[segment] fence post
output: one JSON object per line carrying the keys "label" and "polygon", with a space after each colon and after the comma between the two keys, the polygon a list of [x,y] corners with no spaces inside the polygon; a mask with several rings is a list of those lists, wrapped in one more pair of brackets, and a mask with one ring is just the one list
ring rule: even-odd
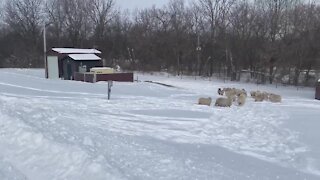
{"label": "fence post", "polygon": [[98,82],[97,81],[97,77],[96,73],[94,73],[93,82],[94,83]]}
{"label": "fence post", "polygon": [[108,84],[108,100],[110,100],[111,96],[111,88],[113,85],[113,81],[110,81],[109,79]]}

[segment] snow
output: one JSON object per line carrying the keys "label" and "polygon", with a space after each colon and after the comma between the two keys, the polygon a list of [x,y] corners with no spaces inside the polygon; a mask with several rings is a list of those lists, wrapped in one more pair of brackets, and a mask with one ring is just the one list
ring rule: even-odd
{"label": "snow", "polygon": [[109,67],[94,67],[96,68],[91,68],[91,70],[113,70],[113,68]]}
{"label": "snow", "polygon": [[94,54],[71,54],[68,56],[74,60],[101,60],[101,58]]}
{"label": "snow", "polygon": [[[107,100],[107,83],[98,83],[94,84],[70,81],[43,79],[44,70],[12,69],[0,69],[0,179],[148,179],[294,179],[320,179],[320,147],[319,117],[320,101],[314,100],[314,89],[304,88],[266,86],[242,83],[226,82],[215,80],[173,77],[163,74],[150,75],[146,74],[138,74],[139,83],[114,83],[112,90],[111,100]],[[219,108],[196,105],[198,98],[210,96],[214,99],[218,97],[217,92],[218,87],[233,87],[274,92],[283,96],[283,104],[273,104],[269,102],[256,103],[249,99],[244,107]],[[173,85],[177,88],[172,88],[145,82],[145,80]]]}
{"label": "snow", "polygon": [[101,54],[101,51],[99,51],[95,49],[84,49],[68,48],[52,48],[53,51],[63,54]]}

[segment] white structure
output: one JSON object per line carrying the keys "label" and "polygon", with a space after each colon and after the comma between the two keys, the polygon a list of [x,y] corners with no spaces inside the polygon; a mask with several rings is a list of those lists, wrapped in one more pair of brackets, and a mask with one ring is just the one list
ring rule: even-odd
{"label": "white structure", "polygon": [[47,59],[48,75],[48,79],[59,79],[59,70],[58,57],[56,56],[48,56]]}
{"label": "white structure", "polygon": [[52,48],[52,50],[60,54],[102,54],[100,53],[102,52],[95,49],[84,49],[68,48]]}
{"label": "white structure", "polygon": [[69,57],[75,60],[101,60],[101,58],[94,54],[70,54]]}
{"label": "white structure", "polygon": [[91,67],[90,72],[97,74],[113,74],[114,73],[114,69],[109,67],[104,67],[102,68],[92,68]]}

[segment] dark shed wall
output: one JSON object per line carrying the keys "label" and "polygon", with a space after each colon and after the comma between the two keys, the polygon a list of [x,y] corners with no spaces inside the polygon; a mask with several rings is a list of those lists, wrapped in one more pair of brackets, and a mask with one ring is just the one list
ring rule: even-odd
{"label": "dark shed wall", "polygon": [[[63,74],[62,76],[65,80],[69,80],[73,79],[73,73],[77,70],[76,69],[75,64],[73,60],[69,58],[66,58],[62,60],[63,67],[62,70]],[[71,72],[69,74],[68,71],[68,64],[70,64],[71,68]],[[68,77],[71,76],[72,76],[72,77]]]}
{"label": "dark shed wall", "polygon": [[[66,80],[70,80],[74,79],[74,74],[77,72],[79,72],[79,66],[82,65],[82,66],[86,65],[87,67],[86,71],[89,72],[91,68],[96,67],[102,67],[102,61],[98,60],[99,61],[91,61],[93,60],[87,61],[76,61],[70,58],[70,57],[66,57],[68,58],[63,59],[63,78]],[[68,64],[72,65],[71,66],[71,73],[68,73]],[[69,77],[70,74],[73,77]]]}
{"label": "dark shed wall", "polygon": [[94,74],[79,73],[75,73],[75,80],[78,81],[90,82],[92,83],[102,81],[109,81],[126,82],[134,82],[134,77],[133,73],[123,73],[105,74],[96,74],[96,81],[94,81]]}
{"label": "dark shed wall", "polygon": [[74,61],[76,66],[76,72],[79,72],[79,66],[82,65],[82,66],[86,65],[87,67],[86,71],[89,72],[91,68],[96,67],[102,67],[102,61],[94,61],[90,60],[92,61]]}
{"label": "dark shed wall", "polygon": [[316,99],[320,100],[320,82],[318,82],[316,86],[316,88],[315,99]]}

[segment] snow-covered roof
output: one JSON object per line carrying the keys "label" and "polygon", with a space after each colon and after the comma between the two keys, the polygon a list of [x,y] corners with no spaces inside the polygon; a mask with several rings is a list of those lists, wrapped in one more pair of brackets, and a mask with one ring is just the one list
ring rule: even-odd
{"label": "snow-covered roof", "polygon": [[113,70],[113,68],[109,67],[95,67],[91,68],[91,70]]}
{"label": "snow-covered roof", "polygon": [[101,51],[99,51],[95,49],[84,49],[68,48],[52,48],[52,50],[61,54],[101,54]]}
{"label": "snow-covered roof", "polygon": [[74,60],[101,60],[101,58],[94,54],[69,54],[68,56]]}

